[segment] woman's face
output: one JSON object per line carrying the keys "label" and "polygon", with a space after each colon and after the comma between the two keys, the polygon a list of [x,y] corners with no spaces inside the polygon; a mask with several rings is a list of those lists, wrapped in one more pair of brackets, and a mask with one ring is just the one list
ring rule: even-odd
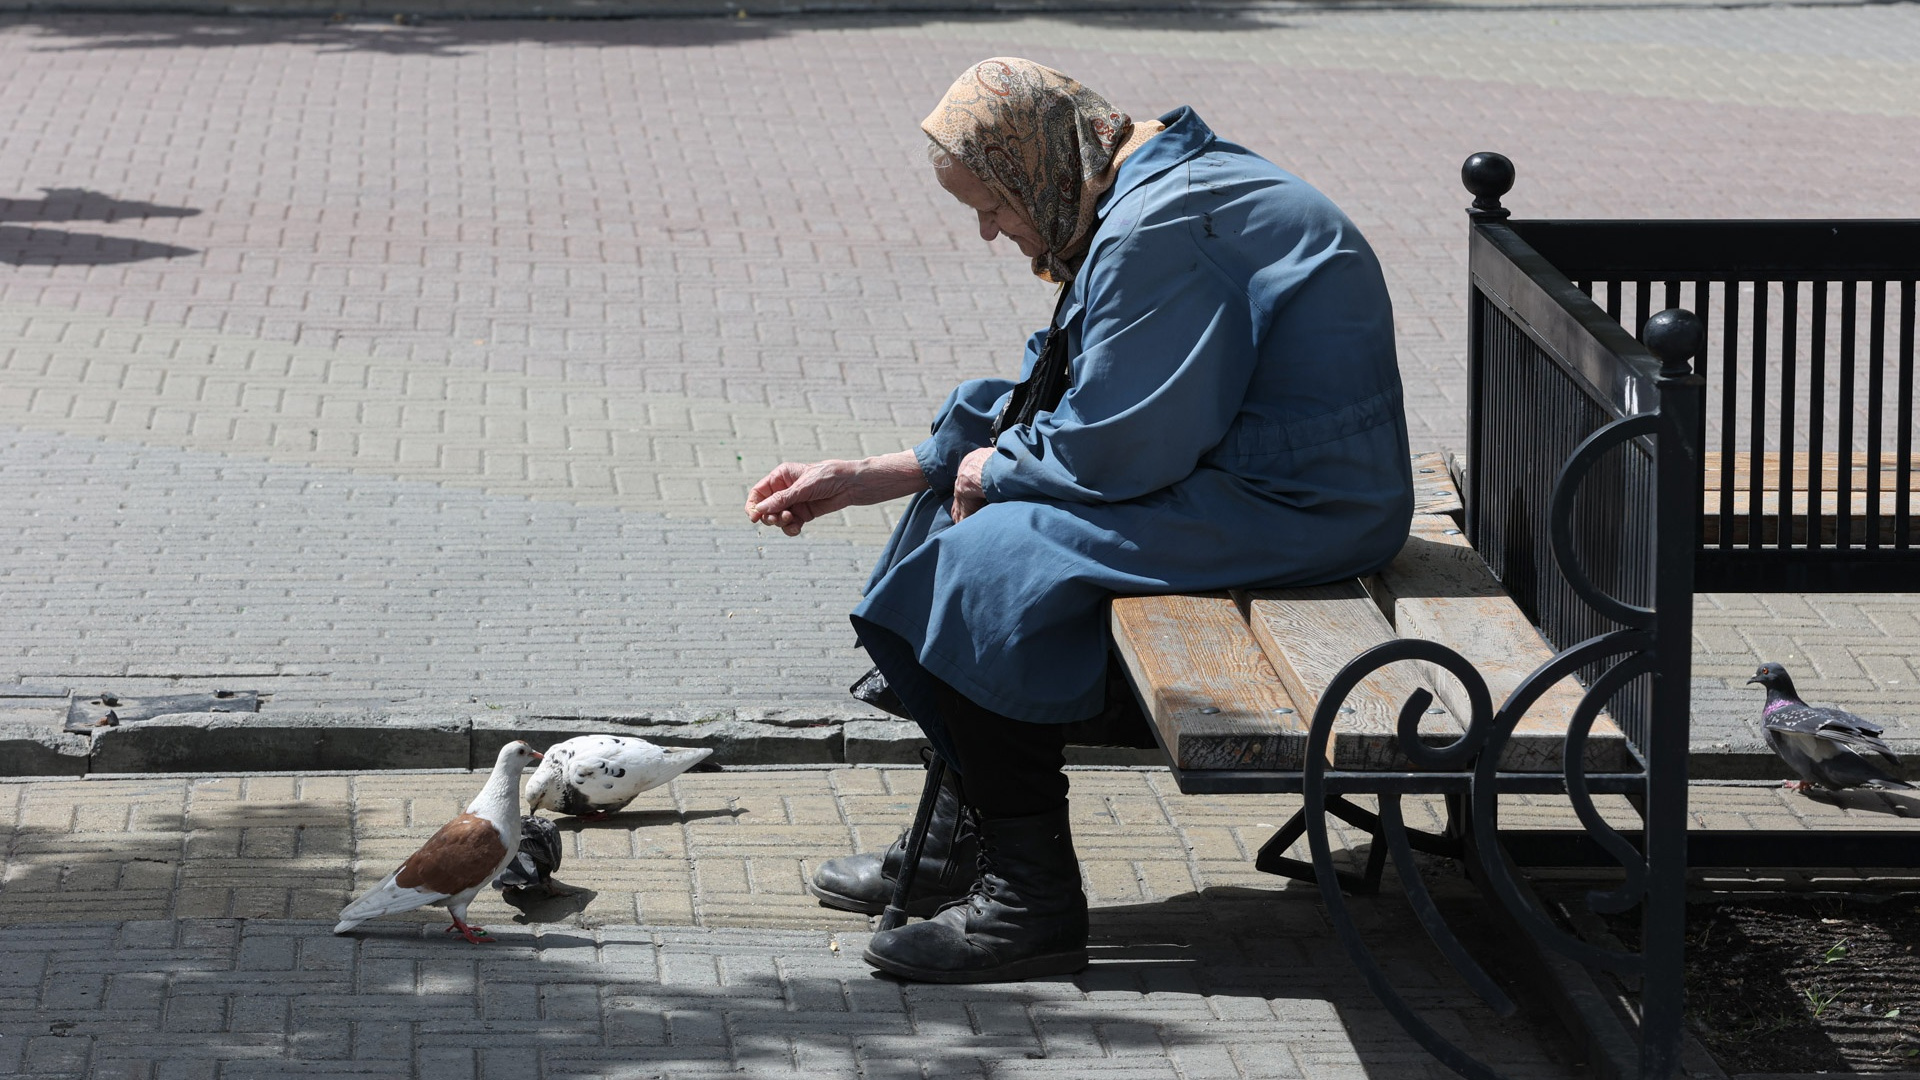
{"label": "woman's face", "polygon": [[958,162],[934,169],[938,184],[977,214],[979,232],[983,240],[990,242],[1001,235],[1013,241],[1024,256],[1034,258],[1044,253],[1045,247],[1032,227],[1019,212],[1005,203],[974,174]]}

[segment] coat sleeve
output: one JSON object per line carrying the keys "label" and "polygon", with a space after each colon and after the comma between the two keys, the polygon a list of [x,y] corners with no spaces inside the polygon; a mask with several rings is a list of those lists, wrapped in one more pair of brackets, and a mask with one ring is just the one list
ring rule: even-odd
{"label": "coat sleeve", "polygon": [[1086,503],[1122,502],[1166,488],[1191,474],[1203,456],[1221,441],[1240,409],[1258,357],[1247,293],[1201,252],[1183,220],[1136,231],[1106,251],[1088,269],[1079,351],[1072,360],[1073,384],[1054,410],[1004,432],[982,475],[988,501],[1046,499]]}
{"label": "coat sleeve", "polygon": [[931,436],[912,449],[932,491],[951,494],[961,459],[973,450],[986,445],[991,425],[1013,389],[1014,383],[1006,379],[989,378],[964,381],[952,391],[934,419]]}

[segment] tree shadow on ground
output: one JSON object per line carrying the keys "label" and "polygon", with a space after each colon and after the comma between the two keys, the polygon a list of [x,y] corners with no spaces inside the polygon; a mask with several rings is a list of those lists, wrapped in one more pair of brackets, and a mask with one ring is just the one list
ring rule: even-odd
{"label": "tree shadow on ground", "polygon": [[0,222],[34,222],[27,226],[0,224],[0,263],[18,266],[107,265],[196,254],[196,248],[45,227],[39,223],[88,221],[107,223],[198,215],[199,209],[120,199],[84,188],[48,188],[40,199],[0,199]]}
{"label": "tree shadow on ground", "polygon": [[1244,7],[1225,5],[1200,11],[1143,3],[1140,10],[1035,10],[1018,12],[939,10],[916,12],[769,15],[745,18],[710,15],[546,18],[457,18],[339,15],[330,20],[309,15],[249,16],[18,14],[0,18],[0,29],[21,25],[49,40],[36,48],[43,51],[239,48],[268,45],[296,45],[324,53],[352,52],[443,57],[465,56],[474,48],[503,42],[579,47],[699,48],[788,36],[804,30],[911,27],[963,19],[971,22],[1010,23],[1041,15],[1091,27],[1165,31],[1218,32],[1277,25],[1257,0],[1248,0]]}

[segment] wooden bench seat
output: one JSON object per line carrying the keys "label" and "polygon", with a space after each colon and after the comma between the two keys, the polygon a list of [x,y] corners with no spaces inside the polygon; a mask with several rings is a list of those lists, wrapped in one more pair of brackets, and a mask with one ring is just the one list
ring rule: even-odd
{"label": "wooden bench seat", "polygon": [[[1438,641],[1460,652],[1486,679],[1495,707],[1553,652],[1467,544],[1452,516],[1460,504],[1438,455],[1421,455],[1415,462],[1419,498],[1407,546],[1390,566],[1374,577],[1312,587],[1215,594],[1116,598],[1111,607],[1113,642],[1175,768],[1182,771],[1297,772],[1303,764],[1311,715],[1329,681],[1355,654],[1397,635]],[[1335,770],[1405,770],[1410,764],[1396,746],[1397,718],[1402,705],[1416,689],[1430,689],[1437,700],[1420,721],[1422,741],[1448,743],[1459,736],[1470,711],[1462,687],[1424,664],[1399,663],[1368,677],[1346,701],[1329,751]],[[1505,771],[1552,772],[1561,769],[1565,729],[1583,691],[1567,679],[1544,695],[1521,721],[1501,760]],[[1631,767],[1625,738],[1603,714],[1595,724],[1585,751],[1589,770],[1614,771]]]}

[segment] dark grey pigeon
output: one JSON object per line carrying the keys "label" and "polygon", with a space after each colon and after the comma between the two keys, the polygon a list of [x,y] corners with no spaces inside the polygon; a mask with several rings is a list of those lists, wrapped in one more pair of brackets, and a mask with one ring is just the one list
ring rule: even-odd
{"label": "dark grey pigeon", "polygon": [[1748,684],[1758,683],[1767,689],[1768,697],[1762,711],[1763,735],[1768,746],[1801,777],[1796,789],[1805,792],[1810,784],[1834,790],[1858,787],[1910,789],[1914,786],[1897,778],[1902,763],[1882,737],[1882,726],[1839,709],[1810,706],[1799,698],[1784,666],[1771,662],[1762,664]]}
{"label": "dark grey pigeon", "polygon": [[518,850],[495,881],[495,887],[507,890],[531,890],[530,895],[543,896],[556,893],[551,878],[561,865],[562,843],[558,828],[548,819],[534,815],[524,815],[522,821],[522,836]]}

